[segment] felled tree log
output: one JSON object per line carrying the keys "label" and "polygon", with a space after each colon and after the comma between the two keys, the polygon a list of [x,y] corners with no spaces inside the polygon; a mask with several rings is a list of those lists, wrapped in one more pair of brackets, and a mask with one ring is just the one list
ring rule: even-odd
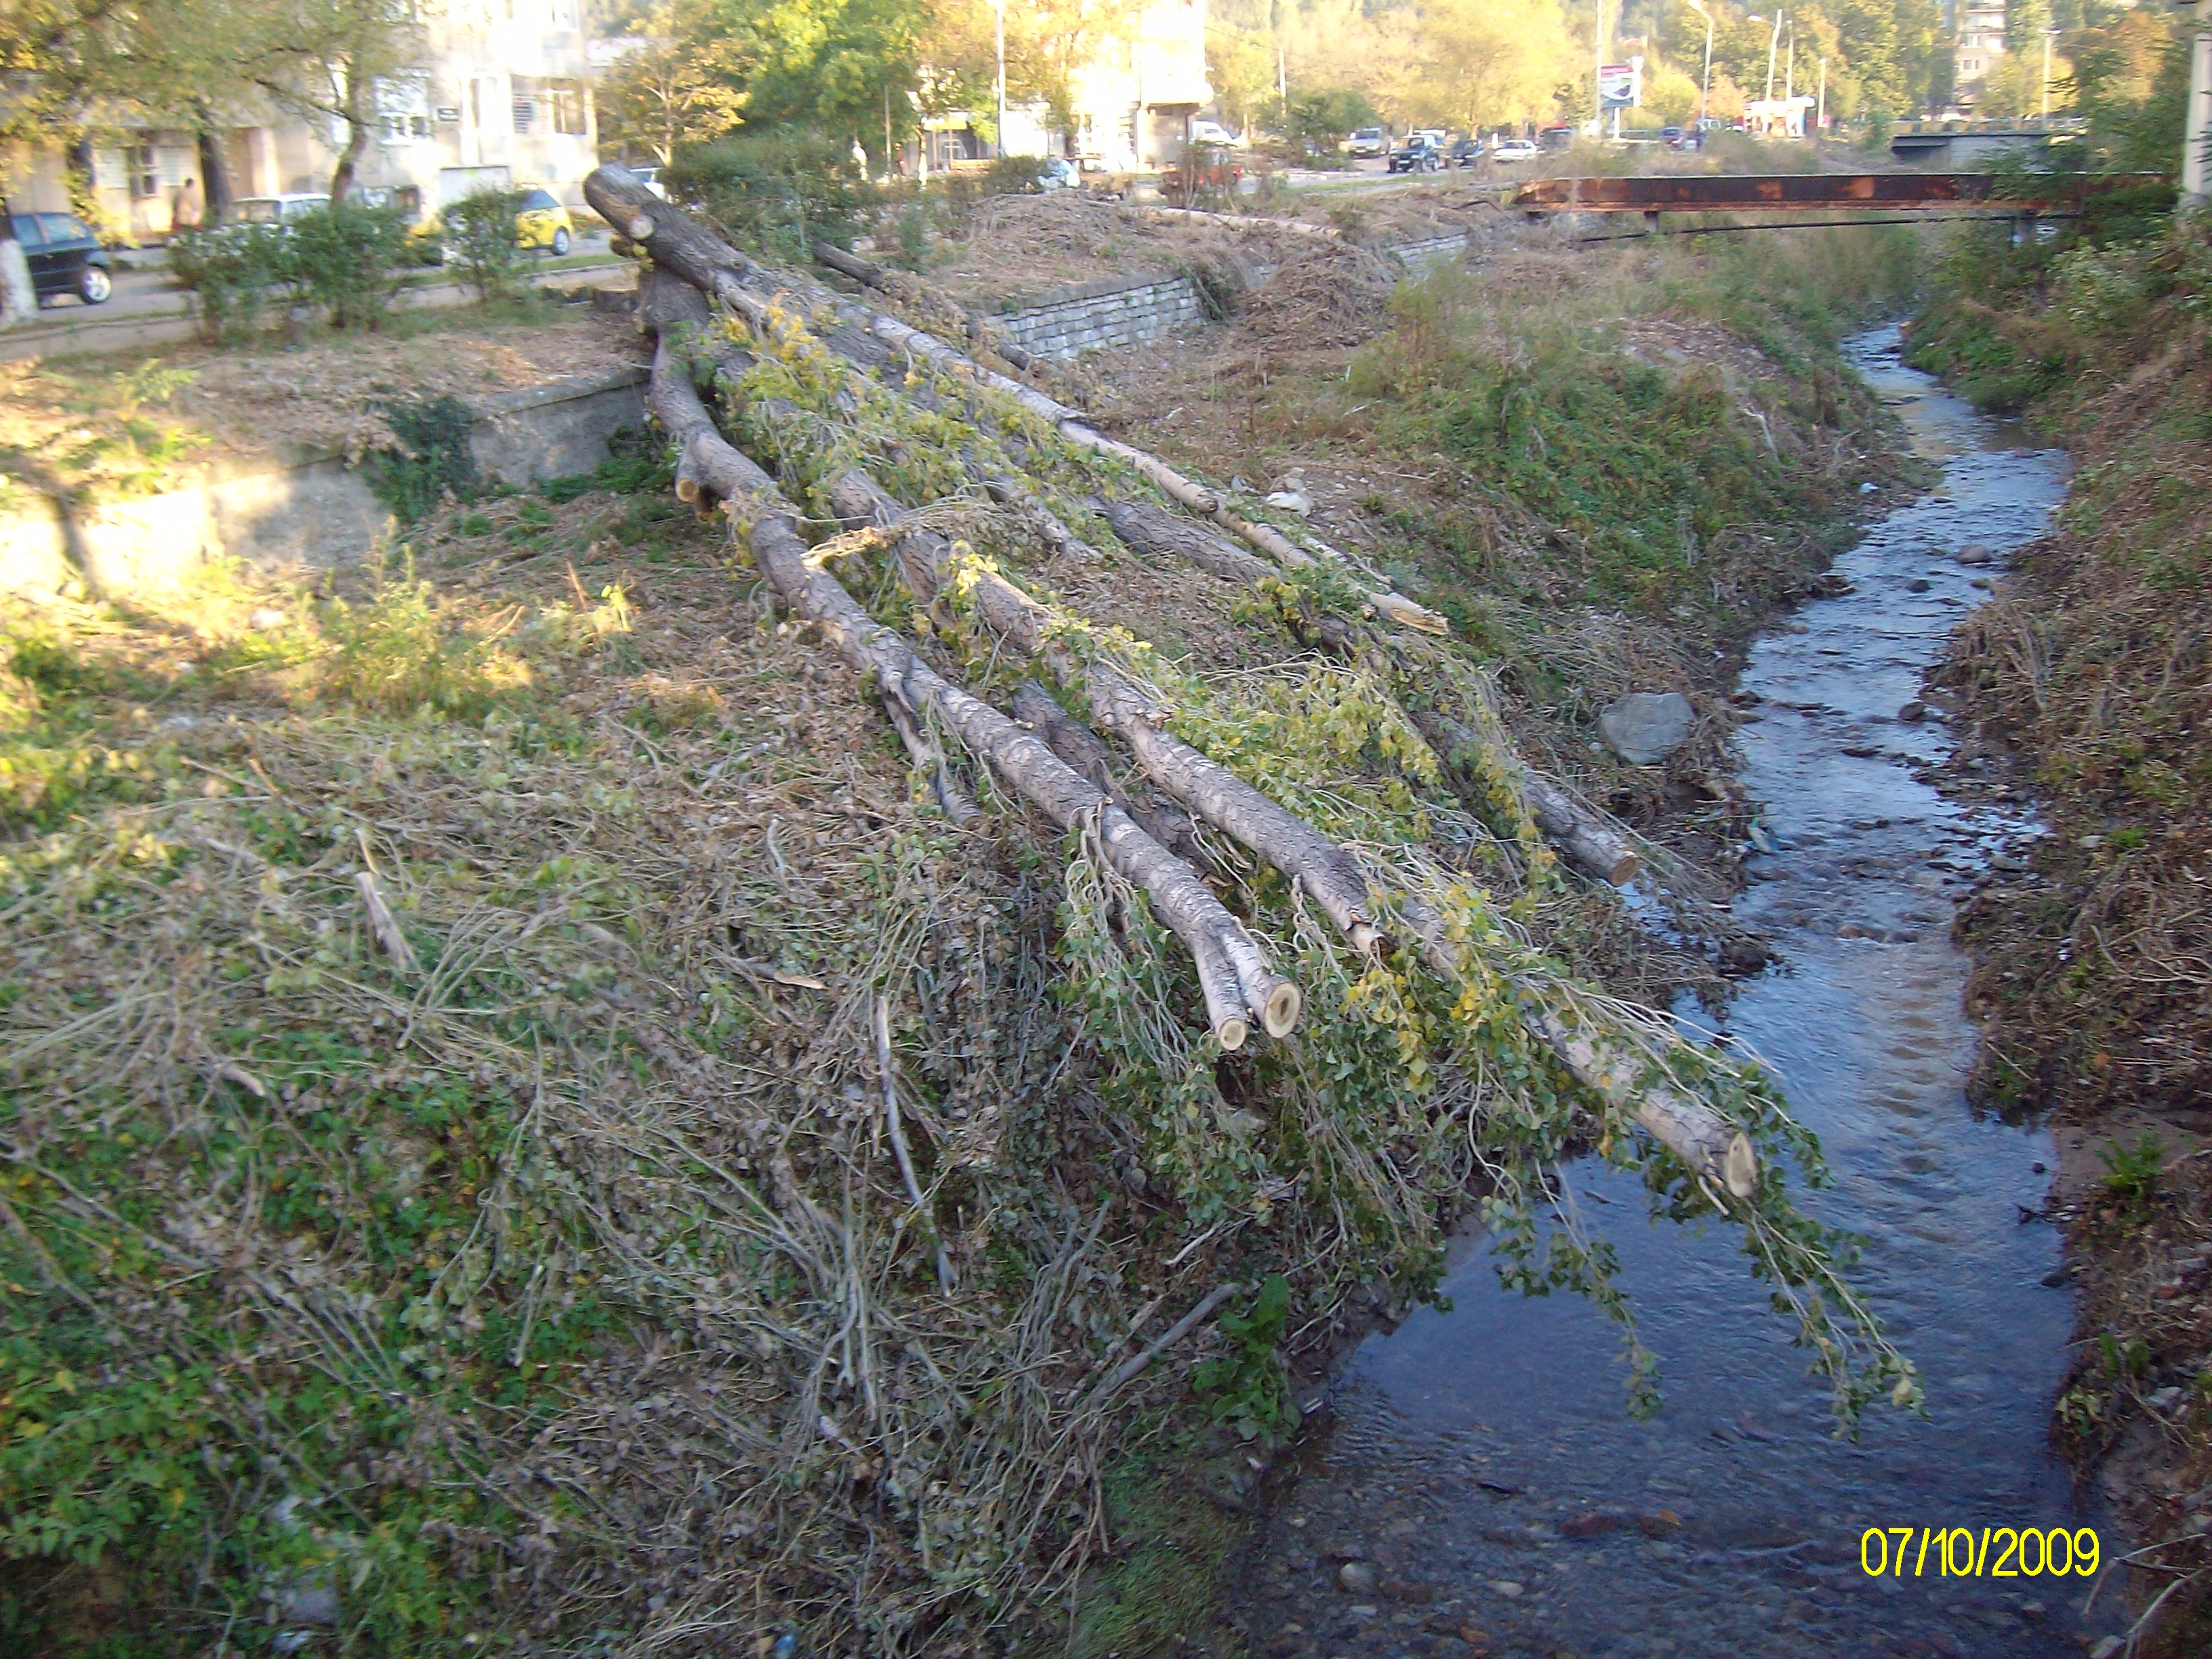
{"label": "felled tree log", "polygon": [[759,568],[796,614],[815,624],[849,665],[917,714],[927,711],[954,732],[1018,794],[1066,831],[1092,828],[1110,866],[1147,895],[1156,912],[1192,952],[1213,1034],[1225,1050],[1242,1047],[1253,1021],[1277,1037],[1294,1028],[1303,1000],[1295,984],[1275,971],[1259,946],[1186,864],[1162,848],[1121,807],[1060,760],[1037,736],[936,674],[892,631],[876,623],[830,572],[814,567],[798,531],[799,514],[759,468],[717,434],[687,372],[665,339],[657,351],[648,401],[656,418],[699,453],[698,478],[728,503],[733,519],[750,518],[750,549]]}
{"label": "felled tree log", "polygon": [[1422,711],[1413,716],[1434,746],[1451,763],[1464,752],[1491,749],[1505,766],[1539,830],[1579,872],[1617,886],[1634,878],[1641,869],[1641,859],[1632,841],[1607,821],[1586,809],[1562,787],[1524,764],[1501,729],[1486,746],[1483,734],[1447,714]]}
{"label": "felled tree log", "polygon": [[1144,501],[1118,501],[1109,504],[1105,517],[1122,540],[1141,551],[1185,561],[1223,579],[1243,586],[1252,586],[1279,574],[1264,561],[1209,533],[1197,525]]}
{"label": "felled tree log", "polygon": [[[1563,1010],[1525,981],[1509,980],[1525,1026],[1547,1044],[1580,1085],[1622,1109],[1701,1180],[1717,1186],[1739,1200],[1749,1199],[1757,1190],[1759,1163],[1749,1137],[1705,1105],[1663,1083],[1647,1080],[1650,1065],[1645,1057],[1591,1024],[1571,1006]],[[1400,906],[1432,970],[1449,979],[1460,974],[1462,947],[1448,938],[1443,917],[1419,899],[1408,896]]]}
{"label": "felled tree log", "polygon": [[[1279,872],[1298,882],[1355,948],[1366,953],[1387,947],[1388,941],[1377,924],[1364,873],[1351,857],[1320,831],[1226,768],[1164,730],[1165,710],[1107,664],[1093,663],[1085,672],[1063,656],[1054,665],[1065,678],[1082,680],[1097,724],[1124,739],[1148,776],[1199,818],[1234,838]],[[1051,654],[1052,617],[1048,609],[994,570],[982,569],[974,576],[972,593],[987,623],[1027,656]],[[906,513],[865,474],[848,473],[832,483],[830,498],[842,520],[895,530]],[[902,562],[932,565],[941,585],[950,544],[935,532],[919,530],[900,538]]]}
{"label": "felled tree log", "polygon": [[1016,688],[1010,708],[1015,718],[1041,735],[1057,756],[1129,812],[1154,839],[1201,872],[1218,870],[1218,861],[1199,839],[1193,821],[1182,809],[1140,786],[1133,787],[1119,777],[1111,752],[1095,732],[1067,713],[1047,690],[1035,681],[1026,680]]}
{"label": "felled tree log", "polygon": [[[870,261],[819,240],[811,246],[816,261],[866,286],[897,296],[897,288],[887,273]],[[1023,372],[1049,367],[981,318],[968,316],[962,319],[963,331],[971,343],[982,346]]]}
{"label": "felled tree log", "polygon": [[[1124,460],[1170,496],[1293,568],[1313,563],[1313,556],[1272,526],[1246,520],[1230,510],[1216,494],[1183,476],[1157,457],[1097,431],[1083,412],[976,362],[936,337],[880,312],[862,310],[868,331],[887,344],[974,379],[1011,398],[1053,426],[1072,442]],[[763,320],[767,301],[744,287],[752,265],[726,243],[696,227],[681,210],[655,197],[626,169],[609,163],[596,169],[584,182],[590,205],[654,260],[757,324]],[[1395,592],[1376,589],[1363,595],[1370,605],[1395,623],[1439,635],[1449,634],[1449,625],[1441,616]]]}

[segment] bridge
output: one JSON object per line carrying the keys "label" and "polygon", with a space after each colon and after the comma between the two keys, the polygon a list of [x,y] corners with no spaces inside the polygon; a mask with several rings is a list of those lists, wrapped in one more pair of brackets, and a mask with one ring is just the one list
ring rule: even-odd
{"label": "bridge", "polygon": [[[1709,215],[1816,214],[1838,216],[1790,223],[1881,222],[1930,216],[1986,216],[2020,219],[2076,216],[2094,194],[2151,182],[2154,176],[2132,173],[2050,175],[2031,181],[1968,173],[1887,172],[1858,173],[1695,174],[1534,179],[1519,185],[1506,205],[1534,215],[1566,212],[1644,215],[1647,228],[1657,229],[1662,213]],[[1747,227],[1694,226],[1692,231]]]}

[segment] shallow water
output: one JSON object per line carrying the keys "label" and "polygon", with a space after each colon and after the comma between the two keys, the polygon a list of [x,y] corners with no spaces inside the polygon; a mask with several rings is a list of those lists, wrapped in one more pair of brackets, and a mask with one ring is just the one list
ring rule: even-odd
{"label": "shallow water", "polygon": [[[2071,1656],[2119,1620],[2110,1589],[2085,1619],[2090,1578],[1939,1577],[1934,1553],[1918,1576],[1870,1577],[1861,1567],[1862,1533],[1875,1527],[1946,1528],[2098,1526],[2047,1446],[2045,1425],[2073,1319],[2052,1229],[2021,1218],[2045,1197],[2049,1136],[1976,1115],[1962,1094],[1974,1036],[1960,1006],[1968,963],[1948,942],[1952,902],[1969,873],[2034,826],[1996,811],[1954,805],[1915,775],[1949,750],[1943,726],[1897,719],[1992,568],[1960,563],[1955,551],[1976,543],[1999,554],[2039,534],[2065,487],[2064,456],[2035,449],[1899,362],[1893,329],[1857,341],[1856,362],[1946,474],[1936,491],[1888,515],[1835,565],[1856,592],[1811,604],[1755,646],[1742,683],[1762,697],[1740,739],[1774,854],[1758,858],[1736,914],[1772,939],[1780,964],[1745,986],[1723,1022],[1779,1068],[1796,1114],[1819,1133],[1838,1181],[1807,1206],[1869,1238],[1856,1282],[1924,1376],[1929,1421],[1875,1407],[1857,1444],[1832,1438],[1826,1396],[1745,1271],[1730,1232],[1653,1225],[1636,1182],[1588,1164],[1571,1175],[1585,1220],[1614,1241],[1646,1343],[1659,1353],[1667,1401],[1654,1421],[1626,1419],[1618,1333],[1579,1298],[1525,1299],[1502,1291],[1483,1249],[1471,1244],[1448,1279],[1449,1311],[1425,1309],[1363,1345],[1332,1391],[1336,1426],[1266,1527],[1235,1596],[1260,1652],[1284,1655],[1468,1655],[1462,1627],[1498,1656]],[[1346,1552],[1371,1563],[1377,1587],[1347,1594],[1338,1577]]]}

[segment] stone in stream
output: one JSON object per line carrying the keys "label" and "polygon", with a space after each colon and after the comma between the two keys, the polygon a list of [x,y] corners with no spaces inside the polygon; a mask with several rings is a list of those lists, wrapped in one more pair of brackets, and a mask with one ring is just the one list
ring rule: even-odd
{"label": "stone in stream", "polygon": [[1599,736],[1615,755],[1630,764],[1643,766],[1658,764],[1688,741],[1696,715],[1689,699],[1679,692],[1629,694],[1602,710],[1598,721]]}
{"label": "stone in stream", "polygon": [[1926,718],[1927,708],[1923,702],[1917,699],[1907,702],[1899,708],[1895,718],[1901,723],[1911,724],[1919,723]]}
{"label": "stone in stream", "polygon": [[1563,1536],[1571,1540],[1586,1541],[1594,1540],[1614,1530],[1620,1524],[1619,1517],[1599,1511],[1577,1516],[1562,1523],[1559,1529]]}
{"label": "stone in stream", "polygon": [[1340,1568],[1338,1574],[1339,1587],[1346,1594],[1358,1595],[1372,1594],[1376,1588],[1378,1577],[1375,1568],[1365,1561],[1346,1561]]}

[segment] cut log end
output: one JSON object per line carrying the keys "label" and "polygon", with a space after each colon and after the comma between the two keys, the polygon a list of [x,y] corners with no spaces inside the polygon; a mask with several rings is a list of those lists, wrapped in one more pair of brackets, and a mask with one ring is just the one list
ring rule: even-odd
{"label": "cut log end", "polygon": [[1278,979],[1267,988],[1258,1010],[1263,1027],[1269,1036],[1279,1039],[1286,1036],[1295,1028],[1302,1009],[1302,993],[1294,982],[1286,979]]}
{"label": "cut log end", "polygon": [[1756,1193],[1759,1171],[1757,1154],[1747,1135],[1739,1131],[1730,1139],[1723,1162],[1723,1178],[1728,1191],[1738,1200],[1749,1200]]}
{"label": "cut log end", "polygon": [[1246,1021],[1237,1017],[1221,1020],[1214,1028],[1215,1038],[1224,1052],[1234,1052],[1241,1048],[1248,1039],[1249,1028]]}
{"label": "cut log end", "polygon": [[654,234],[654,222],[650,216],[641,213],[631,216],[624,222],[623,228],[626,234],[635,241],[643,242]]}

